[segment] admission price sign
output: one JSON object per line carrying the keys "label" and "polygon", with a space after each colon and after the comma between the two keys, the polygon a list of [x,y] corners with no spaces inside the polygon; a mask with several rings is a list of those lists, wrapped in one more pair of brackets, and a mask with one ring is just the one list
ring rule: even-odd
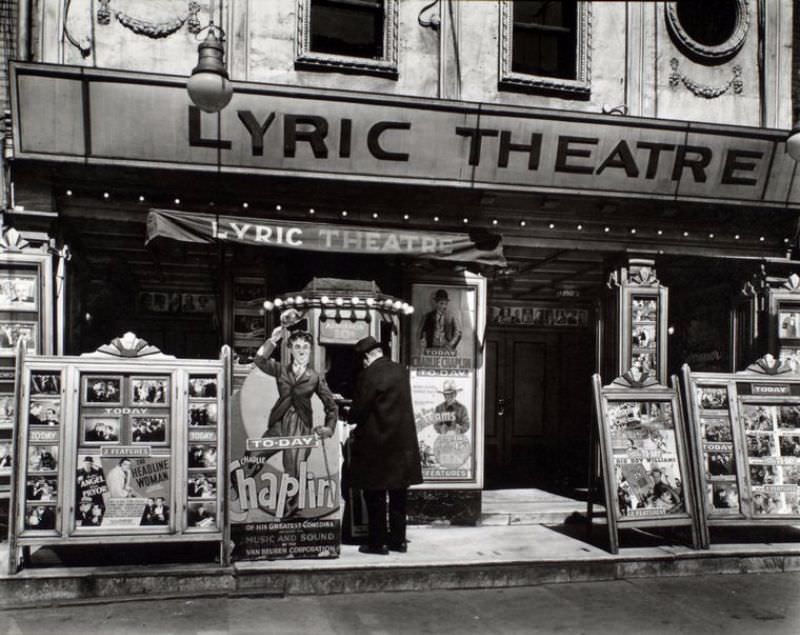
{"label": "admission price sign", "polygon": [[735,524],[791,524],[800,519],[800,376],[793,374],[790,365],[767,356],[738,374],[693,373],[688,365],[683,367],[683,378],[686,391],[695,462],[698,466],[698,497],[701,502],[703,524],[702,538],[705,546],[710,542],[708,526]]}
{"label": "admission price sign", "polygon": [[683,425],[678,395],[675,390],[662,385],[647,375],[635,375],[630,371],[607,386],[602,386],[599,374],[593,375],[593,387],[611,553],[618,553],[618,529],[630,527],[690,526],[695,546],[698,538],[694,517],[694,502],[689,469],[687,446],[683,434]]}
{"label": "admission price sign", "polygon": [[75,357],[25,357],[25,349],[20,346],[16,377],[20,387],[16,429],[19,466],[13,487],[10,572],[17,572],[20,547],[64,544],[131,543],[190,541],[214,541],[220,544],[220,559],[225,562],[223,506],[219,488],[225,448],[226,397],[231,355],[225,347],[219,360],[180,360],[164,354],[129,332],[93,353]]}

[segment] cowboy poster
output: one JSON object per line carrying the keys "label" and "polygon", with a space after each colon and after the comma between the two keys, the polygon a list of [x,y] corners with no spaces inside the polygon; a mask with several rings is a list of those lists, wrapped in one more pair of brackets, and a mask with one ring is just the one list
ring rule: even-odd
{"label": "cowboy poster", "polygon": [[448,482],[474,479],[475,474],[474,374],[471,370],[455,371],[445,374],[427,369],[411,369],[411,383],[415,418],[420,450],[420,459],[425,482]]}
{"label": "cowboy poster", "polygon": [[415,311],[412,316],[411,332],[412,346],[412,366],[448,370],[471,369],[475,367],[476,289],[463,286],[428,284],[414,284],[412,292],[412,301]]}
{"label": "cowboy poster", "polygon": [[231,458],[229,466],[229,506],[234,559],[243,560],[338,557],[341,542],[340,481],[340,442],[336,427],[331,437],[322,438],[313,430],[325,424],[325,410],[321,399],[315,394],[311,396],[312,426],[307,432],[293,435],[273,436],[269,429],[270,412],[279,399],[276,379],[255,367],[245,379],[240,390],[234,392],[231,421]]}

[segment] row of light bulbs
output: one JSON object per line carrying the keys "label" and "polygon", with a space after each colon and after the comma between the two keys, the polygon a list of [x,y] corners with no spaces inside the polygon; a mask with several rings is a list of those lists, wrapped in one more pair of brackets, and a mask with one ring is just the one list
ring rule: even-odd
{"label": "row of light bulbs", "polygon": [[[518,221],[519,227],[523,228],[528,226],[528,222],[524,219]],[[638,235],[638,228],[632,227],[627,231],[632,235]],[[500,223],[500,219],[494,218],[490,221],[492,226],[498,226]],[[347,218],[350,213],[346,210],[341,210],[340,214],[343,218]],[[718,236],[710,231],[706,236],[707,239],[714,239]],[[557,225],[551,221],[547,226],[551,230],[557,229]],[[612,226],[604,226],[603,233],[610,233],[612,230]],[[693,235],[688,231],[682,231],[682,237],[687,238]],[[371,212],[372,219],[377,220],[380,216],[378,212]],[[583,231],[584,225],[579,223],[574,227],[578,231]],[[441,221],[440,216],[436,215],[432,217],[433,222],[437,223]],[[411,217],[407,212],[402,215],[403,220],[408,221]],[[172,202],[176,205],[181,205],[181,199],[176,197]],[[282,205],[276,203],[275,210],[279,212],[283,210]],[[470,224],[470,219],[463,216],[462,221],[463,224]],[[103,192],[103,199],[110,199],[110,192]],[[249,203],[244,201],[241,205],[243,209],[249,209]],[[308,213],[312,216],[316,214],[315,208],[309,208]],[[137,198],[140,203],[146,202],[146,198],[142,195]],[[766,242],[766,237],[762,235],[758,237],[758,242]],[[736,234],[732,237],[737,241],[742,239],[741,234]],[[664,232],[661,228],[656,231],[657,236],[663,236]],[[74,194],[69,188],[66,192],[67,197]],[[783,241],[786,245],[792,241],[787,237]],[[210,201],[209,206],[214,207],[215,203]]]}
{"label": "row of light bulbs", "polygon": [[306,298],[301,295],[283,298],[278,297],[271,301],[267,300],[263,303],[263,307],[267,312],[276,309],[281,310],[291,308],[315,307],[348,308],[352,309],[359,308],[377,309],[383,311],[390,311],[410,316],[414,311],[414,307],[408,303],[397,299],[368,297],[364,299],[356,296],[346,298],[339,296],[333,299],[326,295]]}

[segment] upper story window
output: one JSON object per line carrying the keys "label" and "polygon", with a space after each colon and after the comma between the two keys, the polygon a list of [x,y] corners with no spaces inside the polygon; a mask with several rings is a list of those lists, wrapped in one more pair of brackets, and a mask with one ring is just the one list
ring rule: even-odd
{"label": "upper story window", "polygon": [[296,62],[297,68],[327,68],[340,71],[383,75],[391,77],[397,77],[397,26],[398,0],[298,0],[298,48]]}
{"label": "upper story window", "polygon": [[590,43],[590,2],[574,0],[530,0],[522,2],[501,0],[501,45],[500,82],[501,88],[516,88],[570,94],[576,97],[588,97],[590,89],[589,47]]}
{"label": "upper story window", "polygon": [[678,0],[665,3],[666,21],[669,33],[680,50],[690,58],[698,62],[710,65],[723,63],[736,55],[743,45],[748,31],[750,18],[747,0],[705,0],[701,3],[689,0]]}

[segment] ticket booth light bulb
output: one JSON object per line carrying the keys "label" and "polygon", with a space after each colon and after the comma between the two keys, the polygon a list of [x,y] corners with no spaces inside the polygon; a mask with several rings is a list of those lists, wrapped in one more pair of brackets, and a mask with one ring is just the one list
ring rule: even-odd
{"label": "ticket booth light bulb", "polygon": [[274,307],[274,303],[268,300],[265,300],[263,304],[263,308],[267,311],[272,311]]}

